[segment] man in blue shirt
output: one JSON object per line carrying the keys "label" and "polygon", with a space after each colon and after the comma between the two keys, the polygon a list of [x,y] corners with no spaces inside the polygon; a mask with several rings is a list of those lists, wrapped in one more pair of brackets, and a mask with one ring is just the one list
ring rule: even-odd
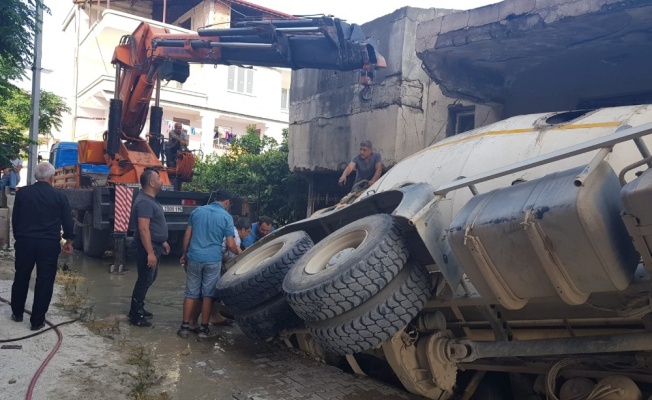
{"label": "man in blue shirt", "polygon": [[183,242],[183,254],[180,260],[181,264],[185,265],[187,274],[182,324],[178,332],[179,336],[185,338],[189,336],[190,330],[189,323],[191,319],[195,302],[201,298],[201,325],[198,332],[201,339],[211,336],[208,326],[213,304],[213,299],[216,295],[216,284],[221,274],[222,248],[222,242],[226,241],[226,248],[237,255],[241,252],[234,239],[234,226],[232,216],[228,213],[231,203],[231,194],[226,191],[217,191],[215,197],[215,202],[198,208],[191,213]]}
{"label": "man in blue shirt", "polygon": [[245,249],[251,246],[256,242],[275,230],[272,225],[273,222],[271,218],[266,216],[260,216],[257,223],[253,223],[251,227],[251,231],[248,236],[242,239],[241,246],[242,249]]}

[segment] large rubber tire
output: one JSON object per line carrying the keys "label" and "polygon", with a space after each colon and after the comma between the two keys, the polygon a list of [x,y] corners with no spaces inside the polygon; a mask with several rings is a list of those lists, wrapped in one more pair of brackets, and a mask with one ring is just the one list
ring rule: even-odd
{"label": "large rubber tire", "polygon": [[91,212],[86,212],[83,219],[82,236],[84,254],[90,257],[99,257],[103,256],[107,248],[107,244],[110,237],[110,232],[107,230],[100,230],[96,229],[92,226],[93,216]]}
{"label": "large rubber tire", "polygon": [[303,325],[303,321],[295,314],[283,295],[279,294],[274,298],[244,313],[234,316],[240,328],[247,337],[254,339],[264,339],[275,336],[283,330]]}
{"label": "large rubber tire", "polygon": [[[75,222],[74,228],[73,229],[73,233],[76,235],[73,241],[73,248],[76,250],[83,250],[83,234],[81,225],[83,222],[84,211],[73,211],[72,216]],[[79,224],[76,223],[79,222]]]}
{"label": "large rubber tire", "polygon": [[396,277],[376,295],[362,305],[348,312],[329,320],[309,323],[308,326],[316,342],[327,352],[341,355],[358,353],[376,346],[389,338],[407,325],[425,305],[431,291],[431,282],[427,271],[424,266],[410,265],[402,269]]}
{"label": "large rubber tire", "polygon": [[328,236],[307,252],[288,273],[283,284],[283,289],[287,293],[288,301],[298,315],[308,322],[326,320],[342,314],[359,306],[383,289],[402,269],[408,258],[408,248],[400,227],[389,214],[380,214],[367,217],[347,225]]}
{"label": "large rubber tire", "polygon": [[217,294],[224,304],[236,314],[253,308],[282,293],[282,282],[289,269],[298,261],[301,256],[313,246],[313,242],[305,232],[297,231],[276,238],[250,252],[245,253],[240,260],[219,279],[217,286]]}

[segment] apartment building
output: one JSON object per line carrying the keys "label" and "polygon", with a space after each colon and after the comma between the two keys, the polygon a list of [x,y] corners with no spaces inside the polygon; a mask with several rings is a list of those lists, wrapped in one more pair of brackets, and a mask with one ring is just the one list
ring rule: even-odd
{"label": "apartment building", "polygon": [[[287,15],[245,1],[229,0],[174,0],[162,1],[75,0],[63,25],[65,40],[61,63],[69,76],[72,115],[65,125],[61,140],[100,140],[107,126],[109,100],[114,97],[115,70],[111,62],[114,50],[123,35],[130,35],[141,22],[170,29],[171,33],[190,33],[206,26],[227,27],[230,21],[245,19],[287,18]],[[207,154],[224,152],[226,145],[226,136],[237,137],[245,134],[248,126],[254,125],[257,133],[275,138],[280,142],[283,129],[288,127],[289,92],[291,77],[290,71],[282,68],[192,64],[190,68],[190,76],[185,83],[162,82],[160,105],[164,109],[162,134],[166,135],[175,122],[181,122],[190,135],[190,148]],[[142,135],[147,132],[148,122]]]}

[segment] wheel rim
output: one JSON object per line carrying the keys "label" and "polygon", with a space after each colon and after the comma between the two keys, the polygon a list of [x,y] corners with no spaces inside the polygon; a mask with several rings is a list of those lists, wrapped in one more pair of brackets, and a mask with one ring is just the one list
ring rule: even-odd
{"label": "wheel rim", "polygon": [[356,230],[342,235],[336,240],[331,243],[312,257],[310,261],[304,268],[304,272],[309,275],[313,275],[318,274],[334,267],[341,263],[352,254],[366,239],[369,233],[365,230]]}
{"label": "wheel rim", "polygon": [[234,275],[241,275],[246,273],[250,271],[263,262],[272,257],[280,251],[284,246],[286,242],[280,242],[260,249],[237,263]]}

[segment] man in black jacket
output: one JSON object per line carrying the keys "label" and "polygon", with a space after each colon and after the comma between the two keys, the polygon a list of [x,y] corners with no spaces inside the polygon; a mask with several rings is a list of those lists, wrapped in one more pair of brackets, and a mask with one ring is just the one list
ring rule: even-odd
{"label": "man in black jacket", "polygon": [[36,166],[34,174],[37,182],[30,186],[26,186],[17,192],[12,215],[12,225],[15,241],[15,276],[11,294],[12,320],[22,322],[24,309],[29,287],[30,278],[35,264],[37,271],[31,320],[31,330],[38,330],[44,327],[45,318],[52,296],[57,267],[58,258],[61,251],[61,232],[63,228],[63,237],[66,241],[63,247],[63,252],[72,254],[73,224],[70,206],[66,196],[52,187],[55,169],[50,163],[41,163]]}

